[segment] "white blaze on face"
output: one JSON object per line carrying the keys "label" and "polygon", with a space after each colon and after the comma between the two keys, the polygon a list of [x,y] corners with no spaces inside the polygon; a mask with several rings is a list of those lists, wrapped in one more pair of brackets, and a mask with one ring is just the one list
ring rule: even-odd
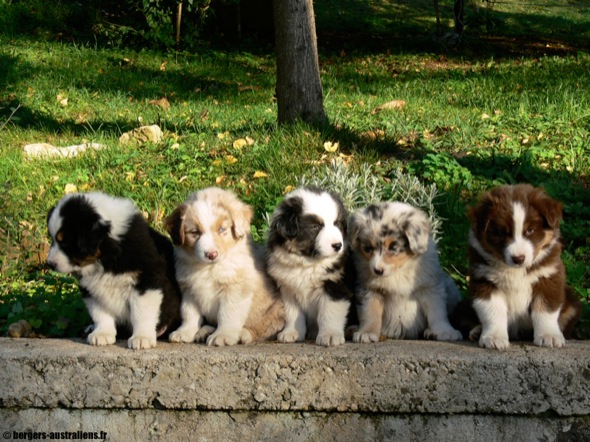
{"label": "white blaze on face", "polygon": [[335,224],[338,217],[338,206],[329,194],[325,192],[318,194],[311,192],[306,192],[303,196],[303,213],[317,215],[323,222],[323,226],[316,239],[315,248],[320,256],[330,256],[340,253],[343,249],[344,241],[342,232]]}
{"label": "white blaze on face", "polygon": [[532,264],[534,255],[534,247],[530,240],[525,237],[524,227],[526,216],[526,211],[523,205],[516,201],[513,205],[513,211],[512,216],[514,224],[513,241],[509,244],[507,246],[504,253],[504,260],[507,265],[512,266],[519,267],[521,266],[528,267]]}
{"label": "white blaze on face", "polygon": [[199,220],[200,223],[204,230],[200,235],[194,246],[194,253],[198,260],[205,262],[212,262],[212,260],[208,258],[208,255],[220,252],[215,242],[213,229],[216,223],[216,218],[211,205],[204,201],[197,201],[192,205],[191,209],[194,213],[193,217]]}

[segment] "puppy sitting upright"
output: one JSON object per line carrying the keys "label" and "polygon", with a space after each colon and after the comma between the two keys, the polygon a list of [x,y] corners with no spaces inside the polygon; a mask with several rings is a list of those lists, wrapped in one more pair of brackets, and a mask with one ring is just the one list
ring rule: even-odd
{"label": "puppy sitting upright", "polygon": [[75,274],[78,278],[87,308],[94,322],[94,330],[88,335],[88,342],[93,345],[106,345],[115,343],[117,326],[130,327],[132,334],[128,341],[128,347],[135,349],[155,348],[157,336],[166,335],[180,324],[180,292],[174,277],[173,247],[169,240],[151,228],[131,200],[114,197],[98,192],[84,194],[71,194],[64,196],[48,214],[48,229],[52,242],[47,261],[49,266],[59,272]]}
{"label": "puppy sitting upright", "polygon": [[562,347],[565,343],[564,333],[569,336],[581,312],[581,305],[565,282],[565,269],[561,258],[562,244],[559,225],[562,218],[562,204],[550,198],[542,189],[526,184],[502,186],[482,195],[477,205],[468,211],[471,224],[469,239],[470,276],[469,291],[473,304],[482,326],[472,330],[470,337],[476,339],[480,332],[479,345],[487,348],[506,349],[509,345],[509,339],[527,338],[532,332],[535,345],[549,347]]}
{"label": "puppy sitting upright", "polygon": [[462,339],[461,333],[449,325],[448,314],[459,301],[459,292],[452,280],[441,269],[435,244],[430,233],[430,223],[425,213],[407,204],[398,202],[383,202],[355,212],[351,218],[350,227],[350,236],[360,283],[357,293],[357,301],[360,322],[358,330],[353,336],[353,342],[377,342],[381,335],[397,339],[415,339],[423,337],[430,339],[449,341]]}
{"label": "puppy sitting upright", "polygon": [[208,188],[193,194],[167,218],[166,227],[175,244],[177,278],[182,291],[182,326],[169,337],[172,342],[206,341],[208,345],[222,346],[253,342],[273,338],[284,326],[284,309],[271,281],[267,279],[263,271],[263,254],[256,258],[249,235],[252,209],[237,198],[233,193],[217,188]]}
{"label": "puppy sitting upright", "polygon": [[343,344],[345,340],[344,330],[352,296],[352,292],[345,282],[345,269],[349,253],[346,237],[347,217],[344,206],[337,196],[317,188],[309,187],[297,189],[288,194],[275,210],[272,217],[268,235],[267,248],[268,271],[278,285],[285,305],[286,321],[285,329],[277,336],[280,342],[290,342],[303,341],[307,335],[309,339],[315,339],[317,344],[325,346],[333,346]]}

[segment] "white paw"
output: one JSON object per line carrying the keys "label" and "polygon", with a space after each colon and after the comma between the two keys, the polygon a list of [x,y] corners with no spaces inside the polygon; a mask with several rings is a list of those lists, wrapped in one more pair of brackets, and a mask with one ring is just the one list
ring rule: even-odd
{"label": "white paw", "polygon": [[278,342],[287,343],[291,343],[301,341],[305,338],[299,336],[298,332],[295,330],[284,330],[277,335],[277,338]]}
{"label": "white paw", "polygon": [[561,347],[565,346],[565,339],[562,334],[543,334],[545,335],[535,336],[534,340],[534,344],[541,347]]}
{"label": "white paw", "polygon": [[197,342],[206,342],[207,338],[212,334],[215,332],[215,328],[211,326],[207,325],[205,325],[200,328],[194,337],[194,341]]}
{"label": "white paw", "polygon": [[153,336],[140,336],[142,335],[137,336],[133,335],[128,340],[128,348],[135,349],[147,349],[156,347],[156,343],[157,341],[155,333]]}
{"label": "white paw", "polygon": [[97,329],[88,336],[87,340],[89,344],[97,346],[102,346],[114,344],[116,340],[116,335],[113,333],[102,332]]}
{"label": "white paw", "polygon": [[169,341],[177,343],[190,343],[194,342],[195,338],[195,333],[193,330],[185,329],[180,328],[169,335]]}
{"label": "white paw", "polygon": [[429,328],[427,328],[424,333],[424,338],[441,341],[458,341],[462,340],[462,335],[459,331],[452,328],[448,328],[442,329],[435,331]]}
{"label": "white paw", "polygon": [[363,343],[378,342],[380,337],[379,335],[372,333],[354,332],[352,340],[356,343]]}
{"label": "white paw", "polygon": [[486,348],[502,350],[508,348],[510,344],[509,345],[509,340],[507,336],[501,335],[481,335],[479,342],[479,346]]}
{"label": "white paw", "polygon": [[342,333],[336,333],[332,334],[330,333],[326,333],[318,334],[316,341],[316,345],[327,346],[335,346],[345,344],[345,339],[343,331]]}
{"label": "white paw", "polygon": [[220,332],[216,331],[216,332],[210,335],[207,339],[207,345],[212,346],[229,346],[237,344],[239,341],[240,337],[239,333],[234,333]]}

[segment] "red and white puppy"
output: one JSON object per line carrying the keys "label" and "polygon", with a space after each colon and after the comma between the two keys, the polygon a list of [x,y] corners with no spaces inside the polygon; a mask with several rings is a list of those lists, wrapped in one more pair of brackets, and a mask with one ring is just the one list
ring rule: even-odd
{"label": "red and white puppy", "polygon": [[559,225],[562,219],[562,204],[550,198],[543,189],[526,184],[502,186],[482,195],[478,204],[467,212],[471,222],[469,238],[470,275],[469,292],[481,325],[471,332],[470,337],[475,340],[480,332],[479,345],[486,348],[506,349],[509,345],[509,339],[529,338],[532,330],[534,342],[537,346],[562,347],[565,343],[564,333],[569,335],[580,314],[581,306],[565,283],[565,269],[561,258],[562,244]]}
{"label": "red and white puppy", "polygon": [[239,200],[232,192],[216,188],[208,188],[193,194],[166,219],[166,228],[175,243],[176,276],[182,292],[181,314],[183,321],[181,327],[169,336],[171,342],[206,341],[208,345],[221,346],[271,339],[284,327],[284,308],[278,292],[264,271],[264,254],[262,249],[258,254],[249,234],[253,209]]}

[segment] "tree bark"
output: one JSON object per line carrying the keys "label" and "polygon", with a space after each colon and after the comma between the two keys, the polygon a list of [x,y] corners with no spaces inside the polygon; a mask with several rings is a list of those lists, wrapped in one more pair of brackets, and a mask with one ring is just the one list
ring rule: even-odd
{"label": "tree bark", "polygon": [[278,108],[278,120],[279,124],[289,123],[299,119],[311,123],[323,123],[326,117],[323,105],[323,94],[320,76],[313,6],[313,0],[273,0],[273,6],[275,30],[277,69],[277,79],[276,92]]}

